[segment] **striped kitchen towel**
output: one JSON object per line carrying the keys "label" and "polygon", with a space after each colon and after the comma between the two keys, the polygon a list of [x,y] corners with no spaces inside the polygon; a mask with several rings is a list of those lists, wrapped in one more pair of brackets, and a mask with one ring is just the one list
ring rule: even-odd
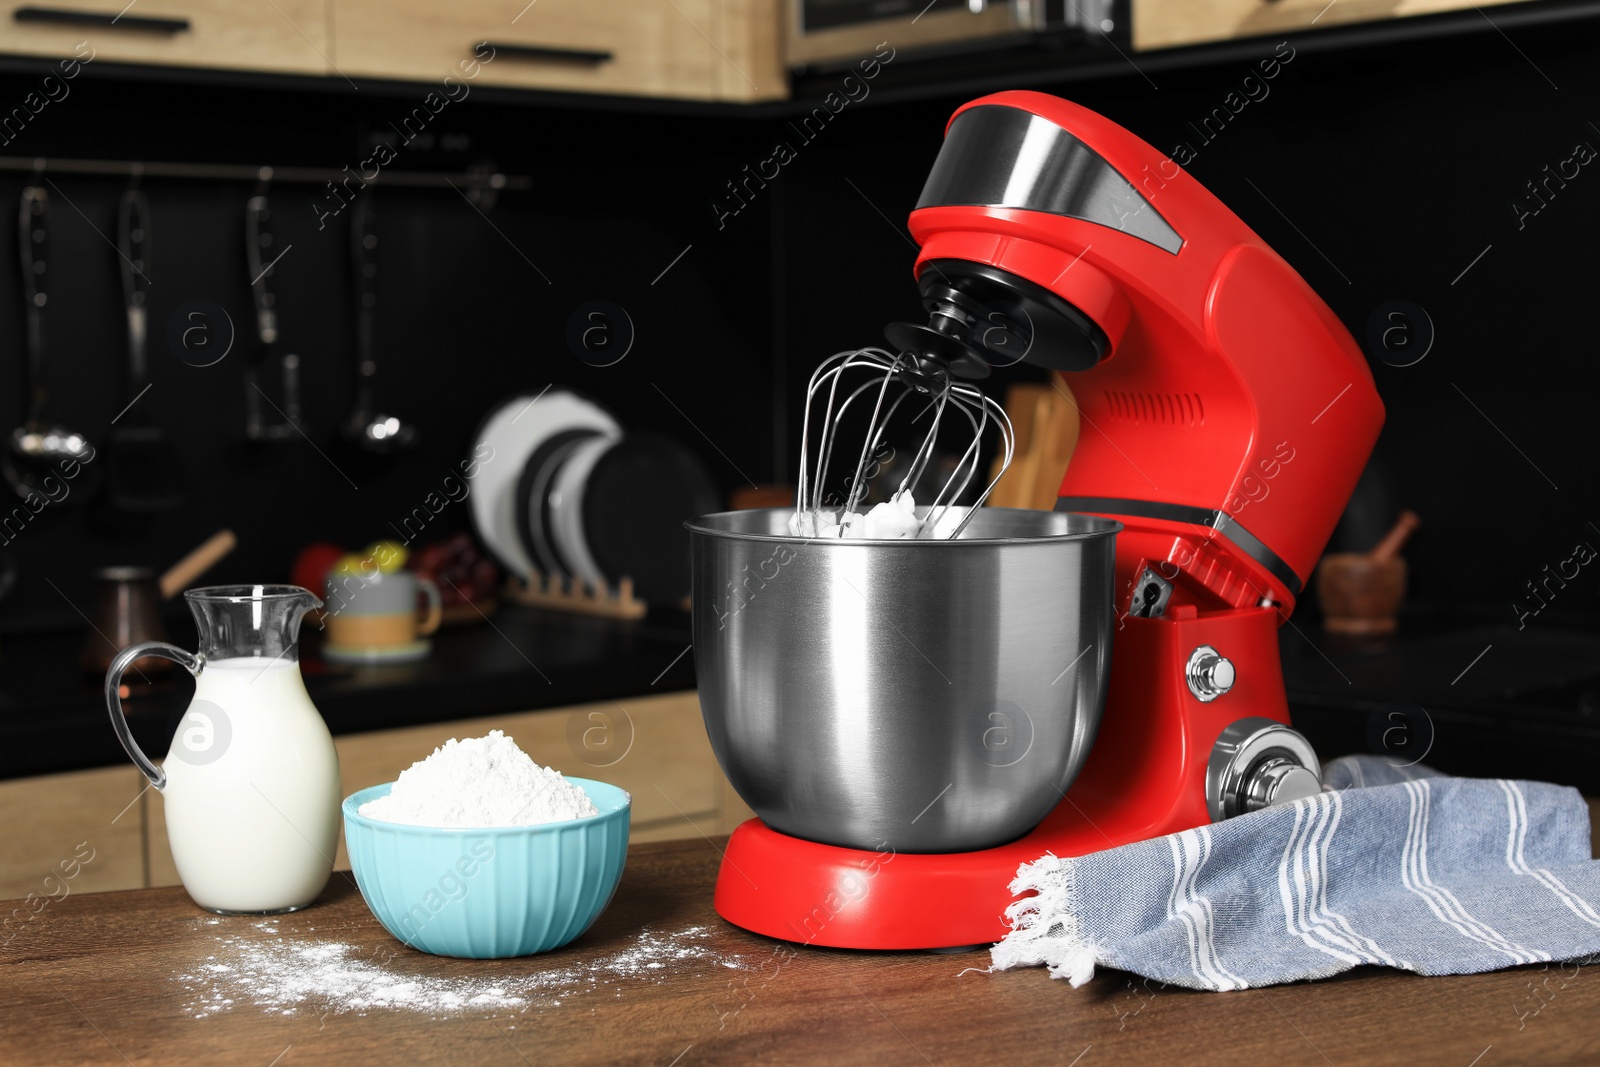
{"label": "striped kitchen towel", "polygon": [[1012,894],[1034,893],[1007,908],[1012,931],[990,950],[994,969],[1046,964],[1052,975],[1082,986],[1099,964],[1197,990],[1233,990],[1329,976],[1366,963],[1433,975],[1477,973],[1515,965],[1586,958],[1600,953],[1600,863],[1592,859],[1588,810],[1576,790],[1538,782],[1443,777],[1421,766],[1398,768],[1379,758],[1356,756],[1334,761],[1326,770],[1323,794],[1181,833],[1075,858],[1044,857],[1019,869]]}

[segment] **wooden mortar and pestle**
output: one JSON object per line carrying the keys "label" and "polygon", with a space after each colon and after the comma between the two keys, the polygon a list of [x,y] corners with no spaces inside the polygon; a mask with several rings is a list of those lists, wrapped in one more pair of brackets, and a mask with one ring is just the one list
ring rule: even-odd
{"label": "wooden mortar and pestle", "polygon": [[[145,641],[165,641],[167,637],[160,615],[160,604],[181,592],[232,551],[238,542],[232,531],[224,529],[213,535],[158,577],[151,568],[126,566],[103,568],[95,573],[99,586],[91,623],[79,660],[86,673],[104,675],[116,654],[122,649]],[[145,675],[169,671],[175,664],[161,657],[142,657],[134,662],[133,669]]]}
{"label": "wooden mortar and pestle", "polygon": [[1334,553],[1323,556],[1318,569],[1317,588],[1324,615],[1324,628],[1329,632],[1356,635],[1382,635],[1394,632],[1397,625],[1396,614],[1405,596],[1407,581],[1406,560],[1398,554],[1407,539],[1420,525],[1420,516],[1408,509],[1402,511],[1397,521],[1376,547],[1366,553]]}

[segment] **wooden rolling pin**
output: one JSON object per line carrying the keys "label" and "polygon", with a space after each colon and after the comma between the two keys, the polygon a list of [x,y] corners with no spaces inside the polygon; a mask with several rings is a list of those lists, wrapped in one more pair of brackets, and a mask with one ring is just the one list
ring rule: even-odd
{"label": "wooden rolling pin", "polygon": [[161,595],[164,600],[170,599],[190,585],[236,548],[237,540],[232,530],[222,529],[193,550],[160,576],[158,583]]}

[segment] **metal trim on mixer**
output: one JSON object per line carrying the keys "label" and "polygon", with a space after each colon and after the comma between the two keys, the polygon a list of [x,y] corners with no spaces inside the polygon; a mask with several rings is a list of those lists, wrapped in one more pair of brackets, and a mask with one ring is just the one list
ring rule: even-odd
{"label": "metal trim on mixer", "polygon": [[1225,538],[1283,582],[1293,596],[1298,597],[1303,590],[1303,583],[1290,565],[1224,511],[1171,503],[1124,498],[1084,497],[1058,497],[1054,510],[1061,512],[1079,512],[1159,519],[1206,527]]}
{"label": "metal trim on mixer", "polygon": [[1078,136],[1038,114],[1009,105],[985,104],[963,110],[953,119],[915,208],[950,206],[979,206],[1033,211],[1083,221],[1125,233],[1176,256],[1185,240],[1132,182]]}
{"label": "metal trim on mixer", "polygon": [[[1320,781],[1322,768],[1315,751],[1302,735],[1286,724],[1263,717],[1246,717],[1233,722],[1222,731],[1214,744],[1208,760],[1206,783],[1207,808],[1213,823],[1258,809],[1261,801],[1251,802],[1252,788],[1263,765],[1273,760],[1302,768]],[[1269,797],[1264,804],[1275,803]]]}

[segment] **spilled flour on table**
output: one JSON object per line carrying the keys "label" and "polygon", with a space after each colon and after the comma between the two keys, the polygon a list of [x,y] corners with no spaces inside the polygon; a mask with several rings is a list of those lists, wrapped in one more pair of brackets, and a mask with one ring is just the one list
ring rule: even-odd
{"label": "spilled flour on table", "polygon": [[[744,956],[720,954],[707,943],[713,934],[707,927],[695,926],[671,933],[642,929],[630,947],[602,955],[544,967],[544,957],[477,961],[441,960],[449,965],[480,966],[498,973],[481,977],[455,977],[417,973],[442,958],[427,957],[397,945],[366,951],[346,942],[252,937],[215,937],[216,951],[189,970],[174,977],[186,990],[185,1012],[197,1019],[245,1008],[281,1015],[321,1015],[396,1009],[440,1016],[468,1011],[501,1011],[560,1005],[561,999],[631,982],[659,980],[673,962],[696,961],[731,970],[747,970],[750,965]],[[272,936],[279,932],[265,922],[256,928]]]}

